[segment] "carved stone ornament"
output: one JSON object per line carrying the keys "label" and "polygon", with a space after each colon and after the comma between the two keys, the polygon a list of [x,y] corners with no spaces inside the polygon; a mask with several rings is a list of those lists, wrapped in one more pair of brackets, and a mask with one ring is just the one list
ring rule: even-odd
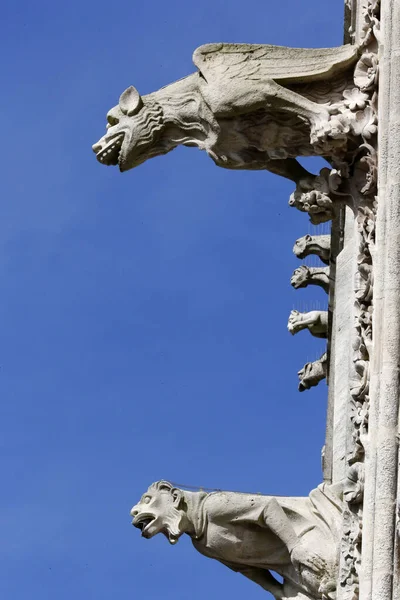
{"label": "carved stone ornament", "polygon": [[[350,205],[354,211],[358,246],[357,268],[354,290],[355,323],[353,333],[353,369],[349,391],[351,434],[351,444],[347,458],[347,475],[344,487],[345,514],[341,551],[340,586],[342,600],[358,600],[360,594],[359,585],[362,552],[363,510],[365,467],[365,451],[368,440],[370,371],[373,331],[373,262],[375,251],[375,227],[377,207],[376,193],[377,183],[377,126],[378,46],[380,31],[380,0],[366,0],[358,5],[358,13],[353,5],[353,20],[356,16],[362,25],[359,35],[361,52],[354,71],[355,90],[353,94],[354,101],[349,104],[349,110],[353,111],[359,123],[360,146],[351,164],[349,187],[352,199]],[[354,25],[351,34],[355,36],[356,30]]]}
{"label": "carved stone ornament", "polygon": [[360,106],[353,97],[354,83],[354,69],[359,57],[360,49],[350,44],[336,48],[306,49],[264,45],[218,43],[205,45],[196,50],[193,59],[199,71],[142,98],[133,85],[122,94],[118,105],[111,109],[107,116],[108,126],[107,133],[92,147],[100,163],[107,165],[119,165],[120,171],[126,171],[155,156],[167,153],[179,145],[194,146],[206,151],[218,166],[231,169],[266,169],[290,179],[309,191],[314,178],[295,158],[299,156],[321,156],[339,163],[359,146],[358,137],[363,120],[353,108]]}
{"label": "carved stone ornament", "polygon": [[308,234],[296,240],[293,248],[293,252],[298,259],[303,259],[310,255],[317,255],[324,264],[329,264],[330,259],[331,235],[312,235]]}
{"label": "carved stone ornament", "polygon": [[323,168],[318,176],[310,177],[299,182],[294,193],[291,196],[289,200],[289,206],[294,207],[303,212],[308,212],[312,224],[317,225],[331,220],[335,216],[334,207],[334,201],[343,199],[334,192],[341,185],[341,177],[335,169]]}
{"label": "carved stone ornament", "polygon": [[288,324],[288,330],[293,335],[304,329],[308,329],[313,336],[320,338],[326,338],[328,329],[328,311],[311,311],[303,313],[296,310],[292,310],[289,317]]}
{"label": "carved stone ornament", "polygon": [[326,379],[327,373],[327,353],[324,353],[321,358],[314,362],[306,363],[302,369],[298,373],[299,380],[299,384],[298,388],[300,392],[302,392],[318,385],[322,380]]}
{"label": "carved stone ornament", "polygon": [[[143,537],[149,539],[160,533],[164,534],[171,544],[175,544],[183,534],[189,535],[196,550],[207,557],[214,558],[234,571],[241,573],[280,600],[308,600],[312,598],[323,600],[333,600],[336,596],[336,580],[338,552],[342,522],[342,486],[320,485],[306,497],[287,497],[219,491],[208,493],[203,491],[191,492],[177,488],[167,481],[160,481],[151,485],[131,511],[133,525],[141,530]],[[283,579],[282,583],[275,578],[271,571],[275,572]]]}
{"label": "carved stone ornament", "polygon": [[323,288],[328,293],[330,284],[329,277],[330,267],[309,267],[305,265],[302,265],[293,272],[290,283],[296,289],[303,288],[311,285],[315,285]]}
{"label": "carved stone ornament", "polygon": [[345,510],[343,517],[343,530],[344,534],[342,539],[341,548],[341,556],[342,560],[341,571],[341,585],[346,591],[345,598],[356,600],[359,595],[359,572],[361,559],[362,522],[358,515],[353,514],[350,510]]}

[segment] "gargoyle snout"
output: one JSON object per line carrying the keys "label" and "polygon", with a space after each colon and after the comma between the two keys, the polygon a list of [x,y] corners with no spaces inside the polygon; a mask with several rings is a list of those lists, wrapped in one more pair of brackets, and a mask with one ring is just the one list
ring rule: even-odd
{"label": "gargoyle snout", "polygon": [[136,517],[139,513],[139,512],[136,508],[135,506],[131,509],[130,514],[132,517]]}
{"label": "gargoyle snout", "polygon": [[100,152],[102,148],[102,144],[100,142],[96,142],[92,147],[92,149],[96,155]]}

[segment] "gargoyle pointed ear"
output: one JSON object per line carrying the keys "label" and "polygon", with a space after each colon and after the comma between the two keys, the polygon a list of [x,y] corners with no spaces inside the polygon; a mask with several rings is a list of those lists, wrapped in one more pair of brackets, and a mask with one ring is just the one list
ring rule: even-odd
{"label": "gargoyle pointed ear", "polygon": [[140,110],[143,105],[142,99],[138,91],[132,85],[121,94],[119,101],[119,106],[123,114],[128,116],[132,116],[136,114]]}
{"label": "gargoyle pointed ear", "polygon": [[181,503],[183,499],[183,491],[177,488],[173,488],[171,491],[171,492],[173,499],[174,506],[178,509],[180,508]]}

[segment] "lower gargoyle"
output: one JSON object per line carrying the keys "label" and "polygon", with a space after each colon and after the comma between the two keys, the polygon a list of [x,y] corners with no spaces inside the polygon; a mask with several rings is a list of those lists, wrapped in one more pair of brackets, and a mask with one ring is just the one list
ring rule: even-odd
{"label": "lower gargoyle", "polygon": [[[342,507],[342,492],[339,486],[321,485],[312,491],[308,497],[283,497],[220,491],[208,493],[202,491],[191,492],[177,488],[167,481],[160,481],[151,485],[138,503],[132,509],[133,525],[142,530],[142,536],[149,539],[162,532],[173,545],[184,534],[189,535],[195,548],[203,555],[217,560],[231,569],[244,575],[280,600],[333,600],[336,596],[336,587]],[[282,584],[270,572],[275,572],[283,578]]]}

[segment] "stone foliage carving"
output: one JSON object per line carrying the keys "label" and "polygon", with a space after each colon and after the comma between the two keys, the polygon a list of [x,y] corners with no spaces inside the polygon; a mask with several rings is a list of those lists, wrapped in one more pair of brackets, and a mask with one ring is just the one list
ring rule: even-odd
{"label": "stone foliage carving", "polygon": [[291,278],[291,285],[296,289],[303,288],[313,284],[323,288],[328,294],[330,285],[329,275],[330,267],[310,267],[303,265],[295,269]]}
{"label": "stone foliage carving", "polygon": [[[350,93],[353,85],[352,74],[358,58],[359,49],[351,45],[325,49],[296,49],[278,46],[241,44],[209,44],[196,49],[193,60],[199,71],[143,98],[133,86],[122,94],[118,105],[108,112],[108,131],[93,148],[100,163],[108,165],[119,165],[121,172],[135,167],[152,157],[167,153],[179,145],[194,146],[206,151],[218,166],[233,169],[266,169],[295,181],[299,185],[297,195],[310,192],[313,181],[319,194],[312,194],[311,206],[325,201],[324,191],[318,189],[320,182],[299,164],[296,156],[320,156],[339,161],[346,155],[361,126],[351,108],[355,102]],[[327,80],[333,82],[327,88]]]}
{"label": "stone foliage carving", "polygon": [[362,522],[360,518],[355,518],[351,511],[345,510],[343,517],[343,537],[341,547],[341,556],[342,560],[340,572],[341,578],[340,584],[345,590],[344,597],[355,600],[359,597],[359,572],[361,564],[361,551],[362,529]]}
{"label": "stone foliage carving", "polygon": [[308,329],[313,336],[320,338],[326,338],[328,329],[328,311],[311,311],[303,313],[296,310],[292,310],[289,317],[288,324],[288,330],[293,335],[304,329]]}
{"label": "stone foliage carving", "polygon": [[372,310],[373,278],[372,261],[374,246],[375,224],[375,199],[370,199],[371,209],[367,203],[366,197],[363,203],[359,206],[357,220],[359,239],[358,271],[356,281],[355,298],[356,320],[353,340],[353,358],[354,368],[350,391],[351,401],[352,447],[347,457],[348,471],[344,489],[344,497],[347,508],[345,512],[345,524],[341,548],[343,563],[341,570],[340,584],[345,588],[345,600],[357,600],[359,596],[359,577],[361,561],[362,526],[362,506],[364,490],[364,471],[365,449],[368,436],[370,357],[372,338]]}
{"label": "stone foliage carving", "polygon": [[293,248],[293,252],[298,259],[303,259],[310,255],[317,255],[323,263],[329,265],[330,257],[331,235],[312,235],[308,234],[296,240]]}
{"label": "stone foliage carving", "polygon": [[350,505],[357,504],[362,501],[363,497],[364,489],[365,471],[363,462],[357,462],[352,464],[348,471],[346,480],[344,484],[344,498],[346,502]]}
{"label": "stone foliage carving", "polygon": [[[143,537],[149,539],[162,532],[171,544],[175,544],[183,534],[189,535],[196,550],[207,557],[216,559],[233,570],[244,575],[280,600],[308,600],[312,598],[323,600],[333,600],[336,596],[336,583],[338,564],[338,546],[342,521],[342,491],[340,486],[321,485],[307,496],[294,498],[220,491],[209,493],[203,491],[191,492],[177,488],[164,480],[151,485],[138,503],[132,509],[133,525],[141,530]],[[281,584],[270,571],[278,573],[284,580]]]}
{"label": "stone foliage carving", "polygon": [[375,242],[377,167],[377,109],[378,53],[380,6],[379,0],[365,0],[358,8],[362,27],[359,34],[361,38],[360,57],[355,67],[354,74],[355,91],[352,93],[357,105],[349,104],[349,110],[353,110],[362,126],[360,132],[361,142],[353,161],[349,187],[352,198],[352,206],[356,216],[358,243],[357,271],[355,281],[354,299],[355,305],[355,324],[353,336],[353,373],[350,385],[350,394],[351,446],[347,458],[348,469],[344,488],[345,512],[344,527],[341,548],[340,582],[343,600],[359,600],[359,578],[361,562],[362,532],[362,520],[365,470],[364,465],[366,445],[368,441],[370,361],[373,331],[373,265]]}
{"label": "stone foliage carving", "polygon": [[327,353],[324,353],[321,358],[314,362],[306,363],[302,369],[298,373],[299,380],[299,384],[298,388],[300,392],[302,392],[318,385],[322,380],[326,379],[327,375]]}

